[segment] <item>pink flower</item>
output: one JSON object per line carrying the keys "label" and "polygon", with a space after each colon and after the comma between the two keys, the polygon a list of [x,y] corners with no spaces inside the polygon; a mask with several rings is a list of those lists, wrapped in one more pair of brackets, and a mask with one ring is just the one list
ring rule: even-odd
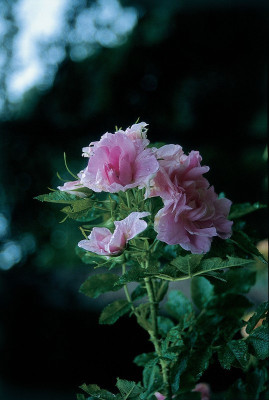
{"label": "pink flower", "polygon": [[79,192],[79,189],[84,187],[83,186],[80,182],[80,180],[76,180],[78,181],[65,182],[63,186],[58,186],[58,189],[61,191],[67,192],[67,193],[76,195],[82,198],[87,196],[86,195],[86,194],[82,192]]}
{"label": "pink flower", "polygon": [[200,392],[201,394],[201,400],[210,400],[210,386],[206,383],[200,383],[195,386],[195,388],[191,391],[196,392]]}
{"label": "pink flower", "polygon": [[158,232],[157,239],[169,244],[180,244],[182,248],[198,254],[208,252],[211,246],[212,238],[218,236],[225,239],[231,236],[231,231],[232,221],[227,220],[231,204],[230,200],[224,198],[220,199],[203,175],[209,168],[200,164],[201,157],[198,151],[192,151],[187,157],[179,146],[169,145],[154,151],[159,160],[160,168],[156,176],[153,180],[150,190],[149,197],[156,196],[162,197],[165,206],[156,214],[155,221],[155,230]]}
{"label": "pink flower", "polygon": [[165,396],[164,396],[160,393],[159,392],[155,392],[156,399],[159,400],[165,400]]}
{"label": "pink flower", "polygon": [[143,231],[147,228],[147,223],[139,219],[149,215],[151,213],[145,212],[132,212],[128,217],[120,221],[115,221],[114,223],[116,228],[113,234],[106,228],[100,228],[96,227],[92,229],[91,233],[88,237],[88,240],[81,240],[78,244],[78,246],[88,251],[90,251],[100,255],[108,256],[115,255],[122,252],[127,242]]}
{"label": "pink flower", "polygon": [[125,191],[130,188],[139,187],[139,188],[146,187],[149,181],[156,173],[159,167],[158,162],[151,149],[146,147],[149,142],[146,138],[146,134],[145,123],[140,123],[132,126],[125,131],[120,130],[113,134],[108,132],[102,136],[99,142],[92,142],[89,147],[83,148],[83,154],[89,158],[87,167],[82,171],[81,184],[97,192],[104,191],[113,193],[121,191]]}
{"label": "pink flower", "polygon": [[[201,400],[210,400],[210,388],[208,384],[204,383],[200,383],[195,386],[195,388],[191,391],[196,392],[200,392],[201,394]],[[155,392],[155,396],[157,400],[165,400],[166,398],[165,396],[158,392]]]}

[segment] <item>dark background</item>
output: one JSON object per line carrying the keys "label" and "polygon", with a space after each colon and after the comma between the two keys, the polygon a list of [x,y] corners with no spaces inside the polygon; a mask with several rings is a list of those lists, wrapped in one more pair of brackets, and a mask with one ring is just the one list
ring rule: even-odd
{"label": "dark background", "polygon": [[[201,1],[177,2],[176,1],[121,1],[122,6],[136,7],[138,14],[137,25],[123,44],[110,48],[99,45],[92,56],[76,62],[70,58],[68,47],[51,87],[44,90],[32,88],[16,108],[6,99],[6,109],[0,120],[1,139],[0,146],[0,212],[6,228],[1,240],[2,264],[0,268],[0,398],[9,400],[18,399],[74,399],[78,386],[84,382],[99,384],[111,390],[117,377],[133,380],[140,380],[140,369],[131,363],[136,354],[152,350],[146,335],[132,319],[124,318],[113,326],[98,326],[98,316],[102,306],[110,300],[109,295],[100,300],[91,300],[78,293],[79,287],[92,270],[81,263],[75,253],[76,243],[82,238],[75,222],[59,223],[62,219],[57,206],[37,202],[33,197],[61,184],[56,175],[57,170],[65,179],[72,180],[64,168],[63,153],[66,152],[70,169],[76,172],[85,167],[85,160],[81,156],[81,148],[107,131],[113,131],[116,125],[125,128],[135,122],[138,117],[149,124],[148,139],[180,144],[186,153],[193,149],[201,152],[203,163],[211,167],[207,177],[218,193],[223,191],[234,202],[267,202],[266,102],[268,11],[263,2],[225,2]],[[267,239],[266,211],[260,211],[248,218],[248,223],[257,239]],[[263,281],[262,290],[254,293],[254,302],[262,301],[266,296],[266,285]],[[76,17],[75,4],[71,20],[66,21],[66,30]],[[11,46],[10,38],[6,38],[5,46]],[[84,7],[90,6],[92,2],[85,2]]]}

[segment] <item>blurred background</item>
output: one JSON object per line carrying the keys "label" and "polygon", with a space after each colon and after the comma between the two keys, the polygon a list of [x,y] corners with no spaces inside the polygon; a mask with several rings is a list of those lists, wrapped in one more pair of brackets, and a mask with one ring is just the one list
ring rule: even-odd
{"label": "blurred background", "polygon": [[[4,400],[49,400],[74,399],[78,386],[85,382],[98,384],[112,390],[117,377],[133,380],[140,380],[140,369],[131,363],[136,354],[152,350],[146,334],[128,316],[112,326],[97,326],[100,309],[112,299],[106,294],[99,300],[91,300],[78,293],[79,286],[93,270],[75,255],[75,246],[82,236],[75,222],[59,223],[62,219],[57,206],[37,202],[33,197],[48,192],[48,187],[55,188],[60,184],[57,172],[65,179],[72,180],[66,171],[62,154],[66,151],[69,168],[76,173],[85,167],[85,159],[81,157],[81,148],[116,126],[126,128],[139,118],[149,124],[149,140],[180,144],[186,152],[199,149],[205,164],[211,167],[208,178],[218,192],[223,192],[234,202],[267,202],[267,151],[266,147],[267,115],[266,111],[268,8],[267,1],[247,0],[120,0],[0,0],[0,315],[0,398]],[[257,240],[263,240],[265,254],[268,241],[266,211],[262,210],[248,217],[248,224]],[[255,304],[267,299],[266,273],[263,266],[257,264],[259,280],[251,295]],[[128,340],[133,344],[120,351],[119,347]],[[188,285],[181,289],[188,294]]]}

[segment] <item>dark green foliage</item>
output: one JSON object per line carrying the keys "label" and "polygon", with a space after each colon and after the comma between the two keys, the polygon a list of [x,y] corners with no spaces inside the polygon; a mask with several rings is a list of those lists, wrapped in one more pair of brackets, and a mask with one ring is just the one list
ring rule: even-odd
{"label": "dark green foliage", "polygon": [[160,316],[159,315],[157,319],[158,323],[158,326],[159,334],[164,337],[166,337],[166,336],[171,329],[172,328],[174,327],[174,324],[172,320],[166,317]]}
{"label": "dark green foliage", "polygon": [[79,196],[75,195],[75,193],[73,194],[69,194],[69,193],[57,190],[56,190],[46,194],[37,196],[34,198],[42,202],[49,202],[61,204],[72,204],[80,200]]}
{"label": "dark green foliage", "polygon": [[144,368],[143,373],[143,385],[145,389],[144,393],[140,395],[140,399],[143,400],[156,400],[154,394],[162,385],[162,378],[159,366],[157,364],[157,359],[148,362]]}
{"label": "dark green foliage", "polygon": [[82,284],[80,288],[80,292],[92,298],[96,298],[101,294],[105,293],[109,291],[116,291],[120,289],[119,285],[115,286],[115,284],[118,280],[118,275],[117,275],[110,273],[101,273],[103,274],[99,274],[91,276]]}
{"label": "dark green foliage", "polygon": [[113,394],[106,390],[101,389],[98,385],[92,384],[94,385],[89,385],[83,384],[83,385],[79,387],[92,397],[92,399],[107,400],[112,400],[121,399],[121,397]]}
{"label": "dark green foliage", "polygon": [[253,256],[253,255],[259,258],[263,263],[267,263],[267,262],[264,257],[259,251],[253,242],[248,235],[244,232],[240,230],[241,231],[234,231],[234,232],[231,239],[230,238],[230,242],[234,243],[234,244],[244,251],[244,252]]}
{"label": "dark green foliage", "polygon": [[135,357],[134,362],[137,365],[143,367],[150,361],[156,358],[156,354],[154,353],[143,353]]}
{"label": "dark green foliage", "polygon": [[250,353],[254,355],[257,358],[263,360],[269,357],[269,336],[268,323],[267,323],[255,329],[254,330],[249,336],[247,340],[247,342],[249,345],[249,349]]}
{"label": "dark green foliage", "polygon": [[234,340],[230,341],[223,346],[218,350],[218,357],[220,363],[224,369],[230,369],[231,367],[246,368],[248,364],[249,360],[248,346],[242,338],[241,340]]}
{"label": "dark green foliage", "polygon": [[238,379],[231,387],[227,392],[223,394],[222,398],[225,400],[235,400],[233,399],[240,400],[267,400],[269,392],[268,391],[268,371],[265,366],[258,368],[250,369],[246,374],[245,379]]}
{"label": "dark green foliage", "polygon": [[249,320],[247,324],[246,331],[248,333],[250,333],[255,327],[259,320],[265,318],[266,316],[268,320],[268,302],[263,302],[265,303],[260,304],[256,310],[256,311]]}
{"label": "dark green foliage", "polygon": [[120,392],[123,400],[131,399],[136,400],[141,393],[142,393],[143,389],[140,384],[136,384],[135,382],[131,381],[123,380],[118,378],[117,381],[116,385]]}
{"label": "dark green foliage", "polygon": [[99,321],[100,324],[113,324],[122,316],[130,311],[131,307],[131,305],[125,300],[117,300],[105,307],[100,316]]}
{"label": "dark green foliage", "polygon": [[172,290],[168,295],[168,299],[166,305],[166,309],[169,314],[174,318],[179,321],[183,328],[183,329],[190,325],[194,315],[194,312],[193,307],[189,299],[181,292],[177,290]]}
{"label": "dark green foliage", "polygon": [[266,205],[261,204],[258,202],[257,202],[253,204],[248,203],[236,204],[234,204],[232,205],[231,210],[229,215],[229,219],[232,220],[239,218],[253,212],[267,207]]}
{"label": "dark green foliage", "polygon": [[134,301],[144,297],[147,295],[147,292],[144,286],[142,285],[138,285],[133,291],[131,295],[132,302],[133,301]]}
{"label": "dark green foliage", "polygon": [[201,309],[206,306],[208,302],[212,297],[214,293],[214,286],[204,277],[193,277],[191,281],[191,293],[192,299],[195,305],[200,309]]}

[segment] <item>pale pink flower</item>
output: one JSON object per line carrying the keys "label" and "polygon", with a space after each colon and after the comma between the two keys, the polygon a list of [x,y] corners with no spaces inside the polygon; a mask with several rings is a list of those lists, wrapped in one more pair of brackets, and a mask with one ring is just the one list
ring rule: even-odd
{"label": "pale pink flower", "polygon": [[[200,392],[201,394],[201,400],[210,400],[210,386],[206,383],[200,383],[195,386],[195,388],[191,391],[196,392]],[[155,396],[157,400],[165,400],[166,398],[165,396],[158,392],[155,392]]]}
{"label": "pale pink flower", "polygon": [[213,187],[209,187],[208,181],[202,175],[210,169],[206,166],[201,166],[201,157],[198,151],[192,151],[188,156],[183,153],[180,146],[168,145],[161,148],[155,152],[160,164],[160,168],[152,182],[149,194],[149,197],[156,196],[162,197],[165,206],[156,214],[155,221],[155,230],[158,232],[157,239],[169,244],[180,244],[182,248],[198,254],[208,252],[211,246],[212,238],[218,236],[225,239],[231,236],[231,231],[232,221],[227,220],[231,204],[231,201],[225,198],[219,199]]}
{"label": "pale pink flower", "polygon": [[155,392],[155,396],[157,400],[165,400],[165,396],[158,392]]}
{"label": "pale pink flower", "polygon": [[192,391],[195,392],[200,392],[201,394],[201,400],[210,400],[210,386],[206,383],[198,383]]}
{"label": "pale pink flower", "polygon": [[100,255],[109,256],[118,254],[123,251],[128,241],[135,237],[147,228],[147,223],[139,218],[145,217],[149,215],[149,212],[132,212],[128,217],[120,221],[114,221],[115,229],[113,235],[108,228],[100,227],[102,228],[97,227],[93,228],[87,240],[81,240],[78,244],[78,246],[88,251],[90,251]]}
{"label": "pale pink flower", "polygon": [[80,180],[75,181],[65,182],[63,186],[58,186],[58,189],[61,191],[67,192],[67,193],[76,195],[77,196],[82,197],[80,198],[86,197],[86,194],[84,193],[79,191],[80,188],[83,188],[83,186],[80,182]]}
{"label": "pale pink flower", "polygon": [[146,148],[149,142],[146,137],[145,123],[136,124],[124,131],[120,130],[113,134],[109,133],[104,134],[98,142],[91,143],[89,147],[83,148],[84,153],[89,159],[87,167],[82,171],[81,184],[97,192],[104,191],[114,193],[136,187],[142,188],[147,186],[149,181],[157,172],[159,165],[153,152],[150,148]]}

